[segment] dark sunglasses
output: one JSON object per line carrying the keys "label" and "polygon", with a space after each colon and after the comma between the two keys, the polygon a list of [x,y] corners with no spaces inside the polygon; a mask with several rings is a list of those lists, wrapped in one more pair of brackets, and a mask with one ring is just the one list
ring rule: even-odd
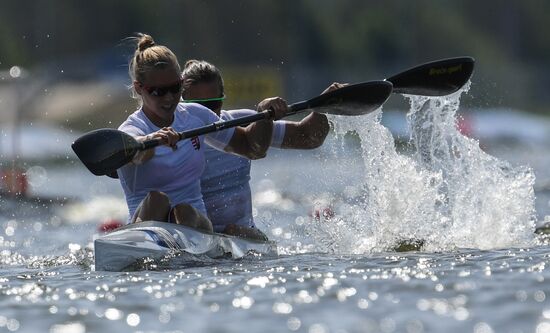
{"label": "dark sunglasses", "polygon": [[159,87],[154,87],[145,85],[141,83],[142,87],[146,90],[149,95],[157,97],[161,97],[166,95],[169,92],[173,94],[180,94],[182,90],[183,83],[183,79],[179,79],[176,83],[170,85]]}
{"label": "dark sunglasses", "polygon": [[205,99],[183,99],[183,102],[188,103],[197,103],[202,105],[211,110],[215,110],[221,108],[223,101],[226,97],[224,94],[222,97],[211,98]]}

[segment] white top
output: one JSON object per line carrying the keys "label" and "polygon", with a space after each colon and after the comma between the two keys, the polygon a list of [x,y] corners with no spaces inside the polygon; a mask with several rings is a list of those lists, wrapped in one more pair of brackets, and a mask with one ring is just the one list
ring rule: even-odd
{"label": "white top", "polygon": [[[182,140],[177,143],[177,150],[173,151],[171,147],[163,146],[156,147],[154,157],[141,165],[128,164],[117,170],[126,198],[130,219],[140,203],[149,191],[160,191],[166,193],[170,200],[172,207],[180,203],[187,203],[206,215],[206,210],[202,198],[200,186],[200,177],[204,169],[205,163],[204,153],[206,144],[213,145],[222,149],[228,144],[234,133],[234,127],[191,139]],[[190,103],[180,103],[175,110],[173,122],[170,126],[177,132],[193,129],[219,121],[219,117],[208,109],[198,104]],[[143,136],[155,132],[160,129],[149,120],[141,108],[134,112],[118,129],[134,136]]]}
{"label": "white top", "polygon": [[[206,157],[206,167],[201,178],[201,188],[208,215],[216,232],[220,232],[230,223],[251,227],[255,227],[252,215],[252,206],[251,191],[249,183],[251,163],[249,159],[218,151],[210,147],[206,147],[204,152]],[[273,131],[271,147],[280,147],[284,138],[286,121],[275,121]],[[221,111],[220,116],[221,120],[229,120],[258,113],[254,110],[240,109],[242,110]]]}

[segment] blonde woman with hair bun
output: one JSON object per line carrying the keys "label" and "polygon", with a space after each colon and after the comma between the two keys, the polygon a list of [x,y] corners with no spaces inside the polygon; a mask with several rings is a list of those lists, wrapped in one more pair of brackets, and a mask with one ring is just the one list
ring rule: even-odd
{"label": "blonde woman with hair bun", "polygon": [[[260,120],[245,127],[236,127],[187,140],[179,140],[179,132],[204,126],[220,120],[218,116],[206,107],[193,103],[180,103],[183,84],[180,66],[176,56],[168,47],[157,44],[151,36],[146,34],[139,34],[135,37],[136,49],[129,65],[129,75],[132,81],[132,92],[139,102],[139,108],[120,125],[119,129],[142,141],[149,139],[160,139],[163,145],[137,154],[132,162],[116,171],[124,191],[128,206],[130,223],[152,220],[177,223],[211,232],[213,228],[207,216],[200,188],[200,178],[205,165],[204,149],[206,145],[222,151],[238,155],[250,159],[256,159],[264,157],[271,141],[273,126],[273,119]],[[273,109],[276,119],[283,117],[288,110],[287,103],[278,96],[261,101],[258,105],[258,111]]]}

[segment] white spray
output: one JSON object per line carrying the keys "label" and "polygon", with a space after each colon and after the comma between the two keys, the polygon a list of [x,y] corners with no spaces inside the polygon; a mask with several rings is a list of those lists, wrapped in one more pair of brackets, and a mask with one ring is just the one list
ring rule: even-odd
{"label": "white spray", "polygon": [[412,239],[424,240],[424,249],[431,251],[461,248],[474,248],[485,249],[532,245],[535,218],[534,197],[534,175],[530,168],[516,167],[487,154],[480,149],[478,142],[461,134],[455,125],[460,96],[469,86],[450,96],[436,98],[406,96],[410,101],[411,108],[407,116],[410,127],[412,154],[401,154],[396,151],[394,139],[388,129],[381,125],[381,110],[360,118],[335,117],[333,123],[336,134],[342,137],[349,131],[355,131],[360,136],[365,175],[359,181],[360,195],[339,205],[336,217],[313,222],[310,234],[315,240],[317,250],[345,253],[360,253],[388,250],[400,242]]}

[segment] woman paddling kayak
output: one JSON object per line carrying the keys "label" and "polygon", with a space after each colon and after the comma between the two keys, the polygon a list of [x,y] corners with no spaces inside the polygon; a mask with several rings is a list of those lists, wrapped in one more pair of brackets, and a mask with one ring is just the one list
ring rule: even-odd
{"label": "woman paddling kayak", "polygon": [[[266,240],[265,234],[255,227],[252,215],[252,206],[251,191],[249,183],[251,163],[249,159],[224,153],[208,147],[205,149],[206,161],[206,167],[201,179],[201,188],[209,219],[211,220],[215,231],[238,236]],[[223,80],[220,72],[215,66],[205,61],[191,60],[186,63],[183,73],[183,92],[182,96],[185,102],[199,103],[207,107],[217,114],[223,120],[229,120],[250,115],[257,111],[245,109],[222,111],[223,101],[225,97]],[[278,120],[274,122],[270,147],[298,149],[312,149],[318,147],[324,142],[329,130],[329,124],[326,116],[320,113],[312,112],[299,122]],[[333,91],[344,84],[334,83],[323,92]]]}
{"label": "woman paddling kayak", "polygon": [[[212,224],[206,216],[206,209],[202,199],[200,187],[200,177],[205,166],[204,150],[207,145],[252,159],[264,157],[272,136],[273,120],[261,120],[244,127],[238,127],[212,133],[202,137],[179,141],[178,132],[195,128],[210,124],[221,119],[214,113],[200,104],[180,103],[182,88],[181,68],[174,53],[165,46],[156,45],[152,37],[144,34],[139,34],[137,38],[137,47],[129,65],[129,73],[132,80],[132,89],[134,97],[138,99],[141,107],[131,115],[119,128],[139,140],[160,139],[164,145],[137,154],[131,163],[117,170],[129,209],[130,223],[151,220],[172,222],[212,232]],[[258,111],[272,109],[276,119],[282,118],[289,108],[283,99],[276,97],[266,99],[258,104]]]}

